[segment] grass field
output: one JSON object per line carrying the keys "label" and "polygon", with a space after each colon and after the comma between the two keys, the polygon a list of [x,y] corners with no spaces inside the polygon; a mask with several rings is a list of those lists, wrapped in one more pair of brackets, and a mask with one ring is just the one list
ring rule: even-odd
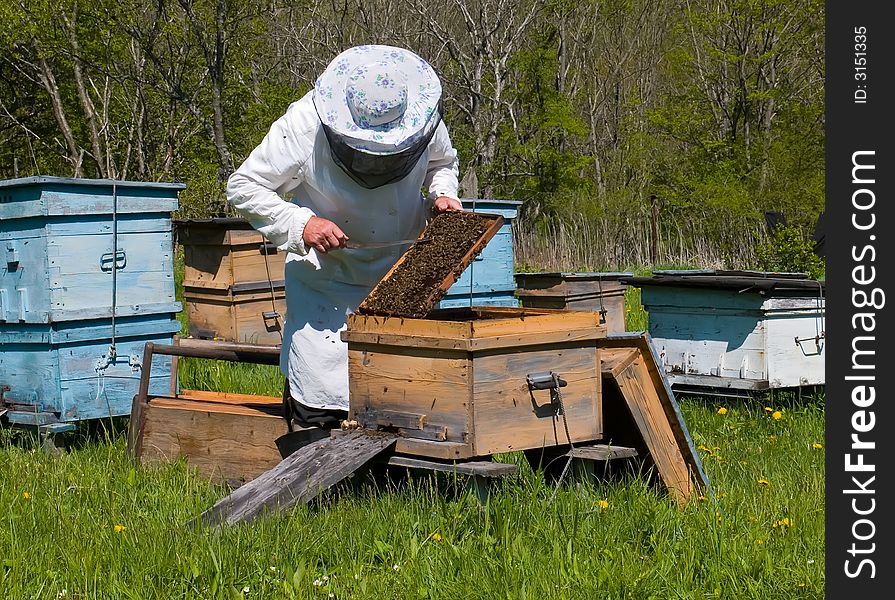
{"label": "grass field", "polygon": [[680,509],[637,475],[614,483],[569,481],[550,502],[554,490],[520,461],[520,476],[501,483],[484,506],[460,481],[413,479],[403,485],[366,483],[331,494],[312,506],[218,534],[184,526],[226,492],[206,483],[180,463],[153,469],[135,468],[127,461],[125,440],[119,432],[97,440],[84,436],[69,453],[55,458],[8,431],[0,444],[2,523],[0,530],[0,598],[601,598],[823,598],[824,581],[824,451],[817,447],[823,439],[823,398],[768,404],[783,415],[776,421],[761,403],[726,405],[726,415],[719,414],[717,405],[682,399],[683,413],[712,483],[712,493]]}
{"label": "grass field", "polygon": [[[710,492],[680,508],[639,473],[612,481],[568,479],[557,493],[516,454],[498,458],[520,464],[519,475],[501,482],[484,505],[461,479],[417,477],[398,483],[363,477],[296,511],[216,533],[185,525],[227,492],[192,473],[184,462],[153,468],[134,467],[126,458],[125,421],[99,433],[80,432],[68,453],[52,457],[23,432],[0,430],[0,598],[94,599],[407,598],[759,599],[823,598],[824,582],[824,396],[777,395],[751,400],[727,401],[680,398],[681,409],[712,484]],[[204,361],[181,361],[183,386],[250,393],[279,394],[283,377],[273,368]],[[646,322],[634,295],[630,295],[629,329]]]}

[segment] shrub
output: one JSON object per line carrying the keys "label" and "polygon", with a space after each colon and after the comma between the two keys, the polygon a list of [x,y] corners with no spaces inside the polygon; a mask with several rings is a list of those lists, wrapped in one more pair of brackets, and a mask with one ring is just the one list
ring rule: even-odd
{"label": "shrub", "polygon": [[770,238],[759,246],[757,252],[760,268],[766,271],[789,272],[803,272],[815,279],[823,278],[825,270],[825,262],[813,252],[813,243],[804,237],[800,229],[795,226],[780,226],[775,228]]}

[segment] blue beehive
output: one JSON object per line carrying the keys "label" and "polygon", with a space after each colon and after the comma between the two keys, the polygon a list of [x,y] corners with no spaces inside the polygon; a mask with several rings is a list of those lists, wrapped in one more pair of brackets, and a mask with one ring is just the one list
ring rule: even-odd
{"label": "blue beehive", "polygon": [[[0,409],[12,423],[40,425],[50,430],[63,430],[80,420],[129,414],[140,377],[143,346],[146,341],[170,343],[181,327],[175,316],[182,306],[175,300],[171,214],[178,207],[177,193],[186,187],[182,184],[40,177],[0,181],[0,335]],[[153,364],[153,386],[162,392],[169,383],[170,361]]]}
{"label": "blue beehive", "polygon": [[748,396],[752,391],[825,385],[825,284],[798,273],[774,273],[751,271],[667,270],[654,272],[652,277],[632,277],[628,283],[641,288],[641,302],[649,314],[648,327],[670,382],[676,389],[698,394]]}
{"label": "blue beehive", "polygon": [[488,243],[483,250],[466,269],[438,305],[439,308],[452,308],[472,306],[494,306],[517,307],[519,302],[515,296],[516,286],[514,274],[512,222],[517,215],[521,201],[505,200],[484,200],[462,199],[463,209],[478,212],[503,215],[505,221],[498,232]]}

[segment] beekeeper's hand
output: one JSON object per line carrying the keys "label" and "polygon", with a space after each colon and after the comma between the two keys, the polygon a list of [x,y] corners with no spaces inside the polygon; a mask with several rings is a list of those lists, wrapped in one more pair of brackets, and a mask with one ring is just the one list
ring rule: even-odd
{"label": "beekeeper's hand", "polygon": [[435,213],[439,213],[453,211],[462,211],[463,209],[462,204],[456,199],[445,196],[440,196],[435,199],[433,210]]}
{"label": "beekeeper's hand", "polygon": [[305,226],[303,233],[303,239],[304,243],[307,248],[313,248],[317,251],[326,254],[330,249],[343,247],[345,243],[349,238],[335,223],[329,220],[312,215]]}

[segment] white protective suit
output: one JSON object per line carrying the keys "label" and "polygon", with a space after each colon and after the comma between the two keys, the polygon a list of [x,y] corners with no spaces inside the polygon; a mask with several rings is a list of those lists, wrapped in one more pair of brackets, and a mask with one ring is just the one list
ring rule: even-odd
{"label": "white protective suit", "polygon": [[[227,197],[236,210],[279,249],[288,252],[285,266],[286,314],[281,367],[289,382],[293,399],[313,408],[348,410],[348,373],[347,344],[340,340],[340,332],[346,328],[346,319],[408,247],[398,246],[375,249],[334,249],[324,255],[304,246],[303,229],[312,215],[333,221],[354,242],[392,241],[417,237],[430,215],[435,197],[444,196],[458,199],[458,159],[443,121],[411,174],[396,182],[370,190],[358,185],[333,161],[310,91],[273,124],[265,138],[228,180]],[[421,188],[428,188],[428,199],[422,197]]]}

